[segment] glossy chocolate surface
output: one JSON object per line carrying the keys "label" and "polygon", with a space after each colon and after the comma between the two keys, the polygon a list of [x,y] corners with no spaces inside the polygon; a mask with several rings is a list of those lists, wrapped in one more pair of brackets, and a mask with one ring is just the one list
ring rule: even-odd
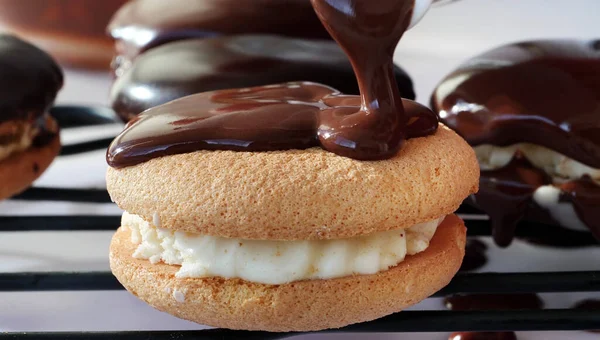
{"label": "glossy chocolate surface", "polygon": [[[543,146],[592,167],[600,168],[600,51],[594,41],[558,40],[521,43],[498,48],[470,60],[449,76],[438,86],[432,99],[432,105],[439,114],[443,122],[458,132],[473,146],[484,144],[504,146],[520,143],[529,143]],[[480,192],[475,195],[476,204],[491,217],[495,242],[501,246],[507,246],[511,243],[517,223],[528,216],[544,215],[538,211],[544,210],[533,202],[533,194],[540,186],[553,184],[551,178],[518,154],[506,167],[491,171],[481,171]],[[580,220],[600,239],[600,186],[587,177],[554,185],[562,190],[559,202],[568,202],[572,204]]]}
{"label": "glossy chocolate surface", "polygon": [[[359,94],[358,86],[349,61],[340,48],[332,42],[285,38],[266,35],[245,35],[191,40],[170,43],[156,48],[140,56],[131,67],[115,81],[111,93],[111,105],[126,122],[142,111],[178,98],[196,93],[224,89],[265,85],[293,81],[308,81],[322,83],[348,94]],[[394,67],[394,76],[403,98],[414,99],[414,95],[411,78],[399,68]]]}
{"label": "glossy chocolate surface", "polygon": [[[149,110],[130,121],[127,127],[113,142],[109,148],[107,158],[109,165],[116,168],[134,165],[158,157],[201,150],[268,151],[305,148],[321,146],[330,151],[342,154],[348,149],[351,156],[362,159],[378,159],[389,154],[386,145],[374,144],[372,130],[363,130],[355,126],[353,139],[340,140],[349,144],[322,143],[319,139],[319,134],[328,132],[339,123],[331,118],[343,119],[360,110],[360,97],[342,94],[329,87],[314,83],[293,82],[259,87],[206,92],[182,98]],[[435,122],[434,116],[426,107],[409,100],[403,100],[407,111],[415,120],[405,136],[409,138],[423,136],[432,132],[431,122]],[[324,112],[328,125],[322,129]]]}
{"label": "glossy chocolate surface", "polygon": [[432,99],[432,105],[446,124],[457,131],[472,145],[490,144],[500,146],[505,146],[517,143],[529,143],[544,146],[592,167],[600,168],[600,69],[600,52],[592,41],[559,40],[551,41],[527,42],[501,47],[471,59],[450,75],[438,86]]}
{"label": "glossy chocolate surface", "polygon": [[63,83],[63,75],[62,71],[53,59],[43,51],[32,45],[11,35],[0,34],[0,123],[13,120],[34,121],[43,116],[53,103],[55,98]]}
{"label": "glossy chocolate surface", "polygon": [[[318,146],[342,156],[363,160],[374,160],[388,158],[396,154],[407,138],[425,136],[435,132],[438,125],[436,116],[428,109],[414,102],[402,99],[394,77],[392,56],[396,45],[410,23],[414,2],[410,0],[400,1],[342,0],[335,2],[336,7],[323,0],[314,0],[312,5],[328,30],[348,55],[356,75],[361,96],[344,95],[329,87],[314,83],[298,82],[258,87],[216,91],[189,96],[149,110],[134,119],[109,147],[107,158],[109,165],[116,168],[133,165],[161,156],[204,150],[216,150],[263,151],[307,148]],[[341,10],[351,5],[354,11],[347,13]]]}
{"label": "glossy chocolate surface", "polygon": [[257,0],[240,2],[235,0],[134,0],[123,6],[114,16],[108,28],[109,33],[117,40],[117,53],[127,59],[132,59],[145,50],[169,42],[183,39],[208,37],[221,34],[246,34],[261,33],[303,38],[314,38],[331,39],[316,16],[309,0]]}

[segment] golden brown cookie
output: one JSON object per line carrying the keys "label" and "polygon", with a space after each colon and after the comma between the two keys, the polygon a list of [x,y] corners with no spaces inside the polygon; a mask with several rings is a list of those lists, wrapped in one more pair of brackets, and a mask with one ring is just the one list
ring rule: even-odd
{"label": "golden brown cookie", "polygon": [[51,141],[42,146],[33,146],[21,152],[16,152],[4,160],[0,161],[0,200],[12,196],[21,192],[30,186],[32,182],[38,178],[48,167],[60,151],[60,141],[59,134],[56,134]]}
{"label": "golden brown cookie", "polygon": [[110,248],[110,263],[112,271],[121,283],[132,293],[157,309],[187,320],[218,327],[237,329],[279,331],[307,331],[341,327],[349,324],[372,320],[399,311],[424,299],[445,286],[458,271],[464,255],[466,232],[463,222],[456,215],[449,215],[439,227],[428,248],[423,252],[407,257],[404,261],[388,270],[371,275],[357,275],[335,279],[299,281],[280,285],[269,285],[249,282],[238,279],[208,278],[174,278],[179,267],[162,264],[152,264],[147,260],[136,259],[131,256],[136,246],[130,241],[130,232],[120,228],[113,238]]}
{"label": "golden brown cookie", "polygon": [[124,210],[150,221],[157,216],[162,226],[170,229],[231,238],[293,240],[346,238],[381,231],[406,228],[453,213],[464,199],[478,188],[479,168],[474,152],[462,138],[444,126],[440,126],[436,134],[426,137],[410,139],[396,156],[386,160],[365,162],[339,156],[318,148],[269,152],[202,151],[157,158],[138,165],[118,169],[109,168],[107,175],[107,187],[113,200]]}

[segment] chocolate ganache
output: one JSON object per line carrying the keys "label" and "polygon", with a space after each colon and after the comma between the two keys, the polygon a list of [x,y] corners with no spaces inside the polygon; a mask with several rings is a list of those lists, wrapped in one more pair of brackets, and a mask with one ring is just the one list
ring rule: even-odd
{"label": "chocolate ganache", "polygon": [[[432,98],[432,105],[444,123],[458,132],[473,146],[487,145],[504,146],[525,143],[541,146],[593,168],[600,168],[600,52],[597,42],[572,40],[552,40],[519,43],[502,47],[483,54],[469,61],[447,77],[437,88]],[[575,179],[562,178],[558,180],[532,165],[522,153],[517,150],[512,161],[502,168],[482,171],[479,193],[475,195],[476,204],[489,215],[492,221],[494,240],[503,247],[511,243],[517,223],[523,219],[535,219],[543,208],[534,200],[536,192],[542,186],[552,186],[560,190],[558,202],[571,203],[579,219],[600,239],[600,185],[587,176]]]}
{"label": "chocolate ganache", "polygon": [[215,91],[189,96],[149,110],[134,119],[109,147],[107,158],[109,165],[118,168],[137,164],[156,157],[205,149],[256,151],[299,149],[318,146],[342,156],[365,160],[389,158],[396,154],[406,138],[425,136],[435,132],[438,126],[436,115],[425,107],[409,100],[402,99],[393,75],[393,53],[396,45],[411,22],[415,1],[411,0],[343,0],[335,1],[313,0],[312,4],[327,29],[348,55],[356,75],[361,96],[344,95],[329,87],[314,83],[298,82],[258,87]]}
{"label": "chocolate ganache", "polygon": [[63,75],[62,71],[55,61],[46,53],[34,46],[12,35],[0,34],[0,124],[7,121],[20,120],[33,122],[37,121],[44,122],[43,116],[53,103],[56,96],[63,84]]}
{"label": "chocolate ganache", "polygon": [[[112,106],[122,119],[127,121],[145,110],[184,96],[202,92],[223,89],[255,86],[302,80],[321,83],[335,88],[343,93],[359,94],[358,86],[350,63],[341,49],[334,43],[330,41],[295,39],[270,35],[239,35],[187,40],[169,43],[153,49],[139,56],[129,69],[116,79],[111,90],[110,101]],[[396,66],[393,72],[403,98],[414,99],[415,95],[410,77]]]}
{"label": "chocolate ganache", "polygon": [[167,42],[192,38],[206,37],[222,34],[241,34],[264,33],[303,38],[313,38],[330,39],[329,35],[320,23],[314,12],[309,0],[262,0],[244,1],[242,5],[239,0],[134,0],[126,4],[115,14],[108,27],[109,34],[117,41],[117,52],[122,58],[132,59],[142,52]]}

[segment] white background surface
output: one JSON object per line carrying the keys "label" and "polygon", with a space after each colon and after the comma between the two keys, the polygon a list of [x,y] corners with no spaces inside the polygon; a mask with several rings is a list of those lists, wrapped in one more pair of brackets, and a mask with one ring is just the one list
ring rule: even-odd
{"label": "white background surface", "polygon": [[[397,52],[397,60],[411,75],[415,83],[419,101],[426,103],[435,84],[454,67],[468,57],[506,42],[549,37],[600,38],[600,0],[462,0],[457,3],[432,9],[419,25],[405,36]],[[180,329],[195,329],[199,326],[153,310],[126,292],[49,292],[45,293],[0,293],[0,331]],[[83,270],[108,270],[107,251],[111,233],[100,232],[36,233],[0,233],[0,271]],[[600,270],[600,247],[572,250],[541,248],[518,242],[508,249],[491,248],[488,253],[493,260],[484,270],[497,271]],[[104,187],[104,151],[98,151],[83,155],[63,157],[56,161],[36,184],[46,186],[75,187]],[[68,70],[65,88],[59,96],[57,103],[106,104],[110,78],[105,74]],[[111,204],[28,203],[13,201],[0,202],[0,215],[31,214],[118,214],[119,210]],[[519,339],[599,339],[598,335],[581,332],[532,332],[519,334]],[[447,334],[346,335],[346,339],[447,339]],[[546,306],[553,308],[569,307],[572,303],[586,296],[581,294],[545,294]],[[89,128],[65,132],[62,137],[65,142],[89,137]],[[414,308],[443,308],[439,299],[431,299]],[[91,129],[94,134],[113,134],[120,126]],[[301,337],[308,339],[339,339],[342,335],[312,335]]]}

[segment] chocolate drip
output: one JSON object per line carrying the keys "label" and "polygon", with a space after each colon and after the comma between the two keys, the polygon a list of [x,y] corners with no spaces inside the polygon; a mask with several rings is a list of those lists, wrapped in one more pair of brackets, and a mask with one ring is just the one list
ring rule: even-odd
{"label": "chocolate drip", "polygon": [[501,169],[481,172],[479,192],[475,196],[476,204],[480,207],[489,215],[492,226],[492,235],[496,243],[502,247],[506,247],[512,242],[518,222],[524,218],[532,202],[533,195],[536,189],[543,185],[550,183],[551,179],[541,170],[536,168],[518,154],[509,164]]}
{"label": "chocolate drip", "polygon": [[[348,55],[357,77],[361,96],[344,95],[329,87],[313,83],[299,82],[250,88],[216,91],[189,96],[149,110],[134,119],[109,147],[107,158],[108,164],[116,168],[138,164],[156,157],[200,150],[216,150],[263,151],[307,148],[317,146],[340,155],[362,160],[372,160],[388,158],[396,154],[406,138],[420,137],[434,133],[438,126],[436,116],[427,108],[409,100],[402,100],[393,76],[392,56],[395,46],[410,22],[414,4],[412,0],[396,1],[349,0],[336,2],[335,8],[325,1],[313,0],[313,5],[319,17]],[[350,13],[341,12],[345,8],[354,8]]]}
{"label": "chocolate drip", "polygon": [[472,295],[457,295],[446,297],[444,301],[446,307],[451,310],[532,310],[543,309],[543,301],[535,294],[478,294]]}
{"label": "chocolate drip", "polygon": [[149,49],[165,43],[184,39],[209,37],[220,34],[245,34],[262,33],[283,35],[293,37],[331,39],[316,16],[308,0],[260,0],[246,1],[242,4],[236,0],[172,0],[168,1],[156,0],[135,0],[126,4],[116,13],[108,27],[108,31],[117,41],[117,52],[122,58],[133,59],[139,54]]}
{"label": "chocolate drip", "polygon": [[488,248],[486,244],[479,240],[475,239],[468,239],[466,244],[465,255],[460,270],[462,272],[468,271],[472,271],[478,269],[482,267],[487,263],[487,259],[486,252]]}
{"label": "chocolate drip", "polygon": [[[136,59],[135,63],[116,80],[111,91],[111,103],[116,112],[126,121],[134,117],[142,111],[191,94],[222,89],[256,86],[301,80],[321,83],[335,88],[344,93],[359,94],[358,86],[349,61],[340,48],[330,41],[314,41],[265,35],[243,35],[190,40],[166,44],[147,52]],[[414,93],[410,77],[397,66],[393,72],[403,98],[414,99]]]}
{"label": "chocolate drip", "polygon": [[[472,145],[489,144],[499,146],[526,143],[540,145],[592,167],[600,168],[600,62],[600,53],[590,41],[563,40],[530,42],[506,46],[488,52],[469,61],[445,79],[438,87],[432,99],[432,105],[446,124],[457,131]],[[494,240],[501,246],[507,246],[511,242],[517,222],[528,216],[538,217],[543,215],[542,208],[533,203],[532,194],[541,186],[553,183],[542,170],[537,169],[517,155],[516,160],[504,168],[492,171],[482,171],[479,193],[475,196],[477,204],[492,218]],[[554,186],[563,190],[559,201],[572,203],[580,220],[600,239],[600,216],[597,208],[600,204],[600,186],[589,179],[583,178]]]}
{"label": "chocolate drip", "polygon": [[578,216],[586,226],[588,226],[596,239],[600,240],[600,185],[595,182],[588,176],[585,176],[576,181],[572,181],[559,185],[562,191],[561,194],[560,201],[572,203],[575,210]]}
{"label": "chocolate drip", "polygon": [[457,333],[453,333],[449,338],[449,340],[517,340],[516,333],[512,332],[459,332]]}
{"label": "chocolate drip", "polygon": [[[516,155],[508,165],[497,170],[481,171],[480,190],[475,196],[476,204],[490,215],[493,230],[492,234],[496,243],[500,246],[507,246],[511,243],[518,222],[527,217],[530,212],[542,209],[536,205],[533,199],[533,194],[540,186],[552,184],[552,179],[542,170],[535,167],[520,155]],[[572,203],[578,216],[599,240],[600,238],[600,222],[598,208],[600,204],[600,186],[587,177],[553,185],[561,190],[561,201],[567,201]]]}
{"label": "chocolate drip", "polygon": [[52,104],[63,83],[63,75],[61,70],[54,60],[46,53],[32,45],[11,35],[0,34],[0,83],[0,123],[12,120],[34,121],[45,114]]}

